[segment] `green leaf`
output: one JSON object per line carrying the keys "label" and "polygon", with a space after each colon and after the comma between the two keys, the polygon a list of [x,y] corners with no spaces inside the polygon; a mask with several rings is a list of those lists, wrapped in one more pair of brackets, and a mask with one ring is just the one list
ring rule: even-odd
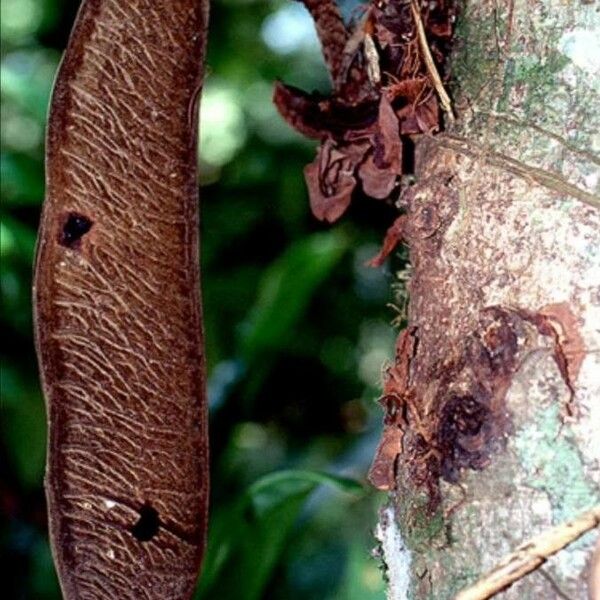
{"label": "green leaf", "polygon": [[343,491],[355,493],[364,490],[356,481],[318,472],[295,470],[286,470],[266,475],[251,485],[236,505],[221,508],[213,517],[209,534],[209,543],[197,599],[221,597],[254,600],[260,598],[280,557],[286,541],[308,496],[321,484],[330,484]]}
{"label": "green leaf", "polygon": [[349,246],[349,238],[339,230],[322,233],[318,233],[295,242],[267,271],[260,284],[258,298],[251,312],[243,334],[242,355],[247,361],[266,350],[276,350],[283,346],[286,339],[290,336],[320,284],[326,279]]}
{"label": "green leaf", "polygon": [[346,493],[359,493],[365,490],[362,484],[353,479],[345,478],[317,471],[299,470],[283,470],[266,475],[250,486],[245,495],[246,499],[253,507],[257,515],[265,515],[270,510],[282,502],[285,502],[286,497],[301,493],[307,490],[312,491],[317,485],[328,484]]}
{"label": "green leaf", "polygon": [[2,433],[10,460],[22,484],[27,488],[38,488],[42,480],[44,470],[46,447],[46,422],[44,402],[37,386],[37,378],[33,375],[27,378],[12,365],[4,361],[0,368],[0,394],[2,406],[2,418],[0,422]]}
{"label": "green leaf", "polygon": [[43,166],[40,161],[35,160],[25,155],[9,153],[2,153],[0,160],[0,189],[6,205],[16,206],[35,205],[40,205],[43,199],[44,189]]}
{"label": "green leaf", "polygon": [[31,570],[30,579],[33,596],[37,600],[58,600],[62,597],[49,545],[48,540],[40,537],[35,540],[32,550]]}
{"label": "green leaf", "polygon": [[0,214],[0,250],[2,259],[14,258],[19,262],[30,267],[32,263],[34,255],[36,240],[35,232],[28,226],[23,224],[19,221],[5,214]]}
{"label": "green leaf", "polygon": [[31,43],[31,35],[43,33],[56,24],[64,3],[59,4],[58,0],[2,0],[2,18],[0,22],[0,30],[3,42],[22,43]]}
{"label": "green leaf", "polygon": [[35,234],[31,228],[2,213],[0,217],[0,256],[2,260],[2,271],[0,275],[0,287],[2,300],[0,304],[0,318],[11,330],[19,332],[23,336],[28,338],[31,334],[31,274],[35,243]]}

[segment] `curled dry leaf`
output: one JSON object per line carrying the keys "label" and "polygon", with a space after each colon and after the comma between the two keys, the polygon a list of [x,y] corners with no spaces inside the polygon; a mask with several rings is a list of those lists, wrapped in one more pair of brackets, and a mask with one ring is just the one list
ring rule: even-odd
{"label": "curled dry leaf", "polygon": [[311,210],[318,219],[330,222],[336,221],[346,210],[350,204],[352,192],[356,184],[356,180],[351,169],[349,158],[341,152],[335,149],[331,140],[326,140],[320,148],[316,160],[305,167],[304,173],[309,193]]}
{"label": "curled dry leaf", "polygon": [[545,306],[539,312],[546,318],[555,332],[558,347],[556,360],[563,375],[569,382],[569,386],[574,386],[576,382],[584,359],[586,355],[586,350],[580,330],[579,319],[568,302],[564,302]]}
{"label": "curled dry leaf", "polygon": [[505,404],[505,397],[521,359],[519,338],[522,320],[515,314],[497,307],[489,307],[481,311],[477,324],[453,354],[446,354],[423,372],[421,330],[413,326],[403,331],[398,339],[395,362],[385,371],[383,397],[386,411],[382,437],[369,476],[371,482],[380,489],[394,489],[399,472],[405,482],[427,491],[430,510],[434,511],[440,502],[439,479],[457,482],[463,469],[481,470],[488,465],[494,453],[503,448],[511,425]]}
{"label": "curled dry leaf", "polygon": [[400,138],[398,119],[387,97],[384,93],[380,101],[378,119],[374,132],[370,139],[369,150],[366,158],[360,166],[358,172],[364,191],[368,196],[378,199],[384,199],[389,196],[396,182],[397,178],[401,173],[402,161],[402,146]]}
{"label": "curled dry leaf", "polygon": [[377,121],[378,115],[378,102],[372,102],[354,105],[345,103],[335,96],[329,97],[315,92],[310,94],[281,82],[276,82],[274,91],[273,100],[282,117],[295,129],[307,137],[320,140],[330,137],[339,142],[348,142],[367,135]]}
{"label": "curled dry leaf", "polygon": [[388,229],[385,235],[383,243],[380,252],[367,263],[369,266],[376,267],[380,267],[406,235],[405,229],[407,222],[407,215],[403,214],[398,217]]}
{"label": "curled dry leaf", "polygon": [[401,172],[402,150],[397,118],[387,97],[382,95],[377,119],[364,136],[346,143],[338,143],[331,137],[327,137],[320,146],[315,161],[306,167],[304,172],[309,193],[311,208],[314,215],[321,220],[332,222],[338,219],[348,208],[358,178],[362,183],[365,193],[374,198],[383,199],[389,196]]}
{"label": "curled dry leaf", "polygon": [[543,335],[548,336],[552,339],[554,359],[569,393],[569,399],[564,408],[567,418],[577,417],[577,407],[575,403],[575,385],[586,351],[580,331],[579,319],[568,302],[563,302],[545,306],[537,312],[519,309],[515,310],[516,314],[535,325],[539,332]]}

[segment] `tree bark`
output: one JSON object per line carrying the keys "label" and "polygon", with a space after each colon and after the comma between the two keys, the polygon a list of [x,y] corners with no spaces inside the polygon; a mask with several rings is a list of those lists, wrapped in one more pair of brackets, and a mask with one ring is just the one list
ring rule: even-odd
{"label": "tree bark", "polygon": [[[600,15],[597,2],[516,1],[464,2],[457,25],[452,65],[457,122],[443,134],[419,140],[416,147],[416,183],[401,196],[407,216],[405,230],[412,268],[408,322],[409,350],[399,348],[398,362],[408,366],[405,396],[409,403],[402,429],[402,450],[396,462],[396,490],[382,511],[377,531],[391,599],[451,599],[524,541],[600,503],[600,211],[599,178]],[[588,599],[594,530],[498,595],[507,599]]]}

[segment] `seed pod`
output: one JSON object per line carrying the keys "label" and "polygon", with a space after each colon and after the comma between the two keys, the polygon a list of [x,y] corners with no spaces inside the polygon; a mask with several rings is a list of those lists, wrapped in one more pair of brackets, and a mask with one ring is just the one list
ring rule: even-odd
{"label": "seed pod", "polygon": [[47,135],[47,191],[40,227],[35,270],[34,297],[36,342],[48,415],[49,437],[46,481],[51,543],[64,595],[68,599],[185,599],[192,594],[205,543],[208,495],[208,446],[199,280],[196,162],[196,106],[202,79],[208,4],[205,0],[86,0],[81,7],[53,92]]}

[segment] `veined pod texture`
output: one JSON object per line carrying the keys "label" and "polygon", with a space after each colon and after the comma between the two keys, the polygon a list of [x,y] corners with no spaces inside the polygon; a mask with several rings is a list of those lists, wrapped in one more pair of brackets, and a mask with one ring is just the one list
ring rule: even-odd
{"label": "veined pod texture", "polygon": [[208,446],[199,280],[196,160],[197,126],[196,107],[201,87],[209,2],[202,0],[86,0],[82,5],[54,86],[47,133],[46,196],[40,228],[35,270],[34,295],[36,343],[48,413],[49,435],[46,481],[51,543],[65,599],[185,599],[192,595],[205,543],[208,499]]}

